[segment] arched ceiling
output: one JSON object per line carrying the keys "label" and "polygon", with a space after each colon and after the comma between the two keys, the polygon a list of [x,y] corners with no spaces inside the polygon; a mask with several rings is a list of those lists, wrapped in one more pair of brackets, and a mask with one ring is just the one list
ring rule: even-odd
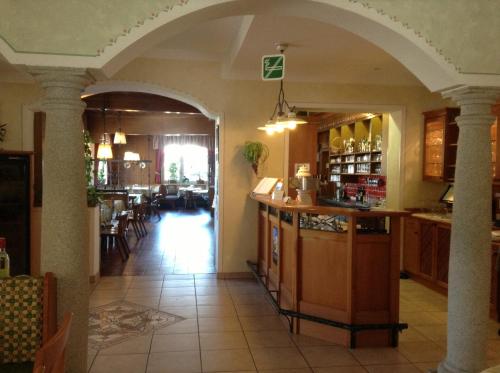
{"label": "arched ceiling", "polygon": [[[18,2],[14,0],[0,2],[2,18],[0,25],[0,53],[12,64],[83,67],[101,69],[109,76],[133,59],[145,55],[150,57],[203,58],[210,52],[215,59],[221,50],[205,50],[199,42],[189,51],[179,44],[183,33],[193,33],[197,25],[212,20],[223,22],[217,26],[212,25],[212,30],[222,38],[229,34],[234,37],[223,71],[228,77],[249,74],[244,64],[251,51],[244,45],[247,37],[254,41],[248,45],[259,45],[259,30],[278,34],[295,30],[267,22],[283,17],[297,17],[305,19],[301,29],[306,35],[310,28],[306,24],[308,20],[314,24],[321,22],[337,28],[337,35],[352,33],[374,44],[400,62],[433,91],[461,84],[500,85],[500,44],[497,39],[500,32],[499,2],[488,0],[469,1],[465,0],[412,0],[396,2],[392,0],[148,0],[129,0],[124,7],[122,0],[89,0],[84,2],[56,0]],[[394,68],[383,53],[371,54],[369,65],[380,73],[367,75],[383,76],[383,69],[393,72],[392,77],[398,77],[401,84],[415,84],[416,80],[403,69]],[[362,76],[367,73],[348,47],[344,52],[343,61],[336,60],[338,66],[345,66],[342,76]],[[325,59],[331,58],[336,46],[349,37],[339,38],[336,43],[323,36],[326,47]],[[249,14],[258,16],[251,23],[246,16],[237,27],[225,17],[244,16]],[[208,35],[197,33],[201,41]],[[317,70],[329,73],[326,67]],[[379,67],[380,62],[385,62],[387,66]],[[297,81],[303,79],[297,72]],[[319,54],[310,50],[317,59]],[[307,80],[315,80],[308,75]]]}

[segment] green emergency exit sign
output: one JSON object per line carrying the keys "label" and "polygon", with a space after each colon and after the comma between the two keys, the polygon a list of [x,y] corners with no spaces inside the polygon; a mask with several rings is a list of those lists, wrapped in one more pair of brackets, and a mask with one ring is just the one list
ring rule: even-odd
{"label": "green emergency exit sign", "polygon": [[266,55],[262,57],[262,80],[281,80],[284,78],[285,66],[285,56],[282,54],[275,55]]}

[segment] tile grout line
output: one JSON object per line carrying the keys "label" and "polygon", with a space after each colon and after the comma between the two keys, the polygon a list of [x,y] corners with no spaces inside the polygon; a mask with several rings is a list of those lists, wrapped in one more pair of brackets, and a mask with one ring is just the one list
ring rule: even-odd
{"label": "tile grout line", "polygon": [[193,280],[195,297],[196,315],[197,332],[198,336],[199,357],[200,363],[200,372],[203,372],[203,363],[202,354],[201,343],[200,328],[199,324],[198,305],[196,283],[196,277],[194,273],[193,276]]}
{"label": "tile grout line", "polygon": [[231,294],[230,288],[227,287],[227,283],[224,281],[225,286],[227,289],[232,305],[235,310],[236,316],[240,325],[241,330],[244,336],[246,344],[247,344],[248,350],[252,359],[253,364],[255,368],[255,371],[258,372],[258,371],[254,356],[249,344],[245,331],[241,322],[240,317],[235,305],[232,293]]}

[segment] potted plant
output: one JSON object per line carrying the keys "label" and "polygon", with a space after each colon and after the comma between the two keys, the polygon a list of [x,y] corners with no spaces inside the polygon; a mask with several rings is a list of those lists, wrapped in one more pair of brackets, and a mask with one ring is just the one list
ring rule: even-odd
{"label": "potted plant", "polygon": [[176,183],[177,181],[177,173],[178,167],[176,163],[174,162],[172,162],[169,167],[170,177],[169,182],[172,183]]}
{"label": "potted plant", "polygon": [[95,187],[92,183],[92,176],[93,164],[92,153],[90,145],[92,141],[88,130],[84,130],[84,148],[85,170],[85,175],[87,187],[87,203],[88,207],[96,207],[100,202],[100,196]]}
{"label": "potted plant", "polygon": [[263,143],[256,141],[254,142],[250,141],[246,141],[243,147],[243,155],[246,160],[251,164],[253,170],[257,175],[259,165],[263,163],[267,159],[269,154],[269,150],[267,146]]}

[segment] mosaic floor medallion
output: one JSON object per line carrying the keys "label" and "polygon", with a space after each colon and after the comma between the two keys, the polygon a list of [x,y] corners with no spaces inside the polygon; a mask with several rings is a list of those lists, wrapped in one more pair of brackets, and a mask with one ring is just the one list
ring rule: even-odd
{"label": "mosaic floor medallion", "polygon": [[90,310],[89,319],[89,347],[97,349],[104,348],[117,344],[125,340],[178,322],[184,320],[182,317],[150,308],[145,306],[125,301],[116,301]]}

